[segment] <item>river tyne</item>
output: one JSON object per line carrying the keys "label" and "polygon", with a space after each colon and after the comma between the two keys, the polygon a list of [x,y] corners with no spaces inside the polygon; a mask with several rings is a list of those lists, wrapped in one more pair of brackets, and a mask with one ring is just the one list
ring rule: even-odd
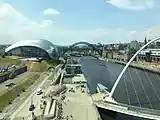
{"label": "river tyne", "polygon": [[[113,96],[116,101],[122,103],[148,108],[155,109],[160,109],[160,81],[160,75],[158,75],[154,73],[148,72],[144,70],[140,70],[133,68],[128,68],[122,77],[117,87]],[[91,94],[94,94],[96,91],[96,87],[98,83],[100,83],[107,87],[110,92],[112,88],[115,81],[122,70],[124,66],[122,65],[109,62],[102,61],[92,57],[87,57],[87,56],[81,58],[81,63],[82,67],[81,68],[84,75],[87,80],[89,89],[90,89]],[[100,114],[103,120],[143,120],[143,119],[118,113],[108,111],[103,109],[99,109]]]}

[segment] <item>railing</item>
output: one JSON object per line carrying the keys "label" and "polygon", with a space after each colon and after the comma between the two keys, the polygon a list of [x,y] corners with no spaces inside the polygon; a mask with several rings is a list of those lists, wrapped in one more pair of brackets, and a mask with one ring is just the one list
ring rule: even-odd
{"label": "railing", "polygon": [[124,109],[122,107],[128,108],[124,110],[128,110],[128,113],[130,111],[140,113],[152,115],[160,116],[160,110],[151,109],[138,107],[136,106],[128,105],[121,103],[114,103],[106,101],[105,102],[101,101],[97,101],[96,103],[103,105],[107,107],[107,105],[116,105],[113,107],[115,107],[119,109]]}

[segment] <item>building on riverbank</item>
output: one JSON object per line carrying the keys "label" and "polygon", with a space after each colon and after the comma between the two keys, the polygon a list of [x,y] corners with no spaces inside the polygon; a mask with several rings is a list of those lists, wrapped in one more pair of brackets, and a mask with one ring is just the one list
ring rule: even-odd
{"label": "building on riverbank", "polygon": [[109,59],[113,59],[121,61],[127,61],[128,59],[128,51],[124,50],[119,50],[121,51],[113,52],[108,52],[106,55],[107,58]]}
{"label": "building on riverbank", "polygon": [[145,49],[141,51],[137,56],[137,61],[141,61],[152,62],[160,62],[160,49]]}
{"label": "building on riverbank", "polygon": [[[135,60],[136,61],[153,62],[156,63],[154,62],[159,63],[160,61],[160,49],[145,49],[141,51],[137,56]],[[115,52],[108,52],[107,54],[107,58],[109,59],[113,59],[121,61],[127,61],[129,58],[128,51],[119,51]]]}

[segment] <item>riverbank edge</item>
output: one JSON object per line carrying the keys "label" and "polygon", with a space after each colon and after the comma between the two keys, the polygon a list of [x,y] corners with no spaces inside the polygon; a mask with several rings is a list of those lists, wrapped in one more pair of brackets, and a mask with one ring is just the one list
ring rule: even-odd
{"label": "riverbank edge", "polygon": [[[144,70],[150,72],[158,74],[160,74],[160,70],[158,70],[154,68],[152,69],[153,68],[149,68],[146,66],[142,66],[138,64],[134,63],[132,63],[128,66],[134,68],[141,70]],[[120,64],[123,65],[125,65],[127,64],[127,62],[114,60],[110,59],[108,59],[104,61]]]}

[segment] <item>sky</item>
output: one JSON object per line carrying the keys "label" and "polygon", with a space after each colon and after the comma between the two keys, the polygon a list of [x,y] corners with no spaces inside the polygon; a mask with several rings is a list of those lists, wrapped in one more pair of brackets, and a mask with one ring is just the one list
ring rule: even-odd
{"label": "sky", "polygon": [[69,45],[81,41],[86,41],[90,43],[97,43],[99,42],[103,44],[117,43],[121,42],[122,43],[129,42],[132,40],[144,41],[145,36],[150,39],[160,36],[160,17],[159,13],[160,9],[160,0],[0,0],[0,43],[3,44],[13,43],[22,40],[46,39],[57,45]]}

